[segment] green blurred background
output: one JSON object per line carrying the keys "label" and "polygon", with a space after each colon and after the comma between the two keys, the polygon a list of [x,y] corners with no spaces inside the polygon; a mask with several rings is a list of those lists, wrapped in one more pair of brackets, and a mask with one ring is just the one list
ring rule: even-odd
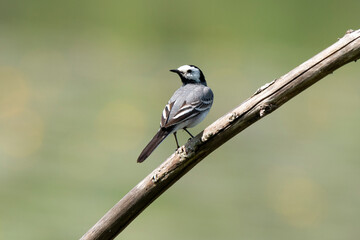
{"label": "green blurred background", "polygon": [[[180,79],[167,70],[186,64],[197,64],[204,71],[209,85],[215,93],[215,104],[205,121],[191,131],[195,134],[250,96],[258,87],[282,75],[333,43],[349,29],[359,29],[360,0],[340,1],[160,1],[52,1],[36,0],[30,1],[0,0],[0,239],[78,239],[110,208],[125,194],[173,152],[175,144],[171,136],[142,164],[137,164],[136,159],[141,150],[157,131],[162,109],[174,90],[180,86]],[[119,239],[360,239],[360,148],[360,110],[360,63],[351,63],[310,88],[268,117],[247,129],[208,157],[149,207],[117,238]],[[180,141],[185,144],[187,133],[179,132]]]}

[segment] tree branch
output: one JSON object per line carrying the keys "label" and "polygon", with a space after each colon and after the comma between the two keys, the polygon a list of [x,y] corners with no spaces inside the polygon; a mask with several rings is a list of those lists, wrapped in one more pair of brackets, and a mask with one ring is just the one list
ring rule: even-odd
{"label": "tree branch", "polygon": [[271,82],[258,89],[253,95],[239,106],[234,109],[217,120],[203,131],[180,148],[156,169],[146,177],[127,194],[112,208],[81,238],[82,240],[105,239],[113,239],[134,219],[149,205],[158,197],[205,157],[231,138],[252,124],[275,110],[283,104],[310,86],[342,66],[352,61],[355,61],[360,58],[360,30],[355,31],[349,30],[344,37],[340,39],[334,44],[294,69],[282,77]]}

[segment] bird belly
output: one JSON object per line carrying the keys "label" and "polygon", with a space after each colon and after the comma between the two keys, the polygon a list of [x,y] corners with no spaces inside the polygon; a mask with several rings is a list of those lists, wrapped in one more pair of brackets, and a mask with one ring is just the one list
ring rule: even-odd
{"label": "bird belly", "polygon": [[210,109],[209,110],[202,112],[198,115],[197,116],[186,121],[182,123],[177,126],[176,125],[176,131],[180,129],[187,128],[191,128],[195,126],[200,123],[200,122],[204,120],[204,119],[207,115]]}

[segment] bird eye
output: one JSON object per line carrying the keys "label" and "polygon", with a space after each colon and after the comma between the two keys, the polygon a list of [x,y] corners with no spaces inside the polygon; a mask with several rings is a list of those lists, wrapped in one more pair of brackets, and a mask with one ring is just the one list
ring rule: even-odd
{"label": "bird eye", "polygon": [[186,71],[188,72],[186,73],[191,73],[193,71],[190,69]]}

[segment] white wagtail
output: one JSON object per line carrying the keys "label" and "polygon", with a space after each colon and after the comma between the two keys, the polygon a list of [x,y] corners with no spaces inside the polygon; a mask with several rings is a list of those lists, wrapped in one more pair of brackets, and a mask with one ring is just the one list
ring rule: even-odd
{"label": "white wagtail", "polygon": [[169,134],[173,133],[176,141],[177,148],[179,148],[178,139],[177,141],[176,132],[180,129],[184,129],[193,138],[192,134],[186,129],[192,127],[193,127],[202,121],[208,113],[213,103],[213,92],[207,85],[204,74],[202,72],[199,68],[193,65],[185,65],[169,71],[177,73],[180,77],[183,84],[173,95],[168,102],[163,111],[160,123],[160,128],[156,134],[141,153],[136,162],[143,162],[155,149]]}

